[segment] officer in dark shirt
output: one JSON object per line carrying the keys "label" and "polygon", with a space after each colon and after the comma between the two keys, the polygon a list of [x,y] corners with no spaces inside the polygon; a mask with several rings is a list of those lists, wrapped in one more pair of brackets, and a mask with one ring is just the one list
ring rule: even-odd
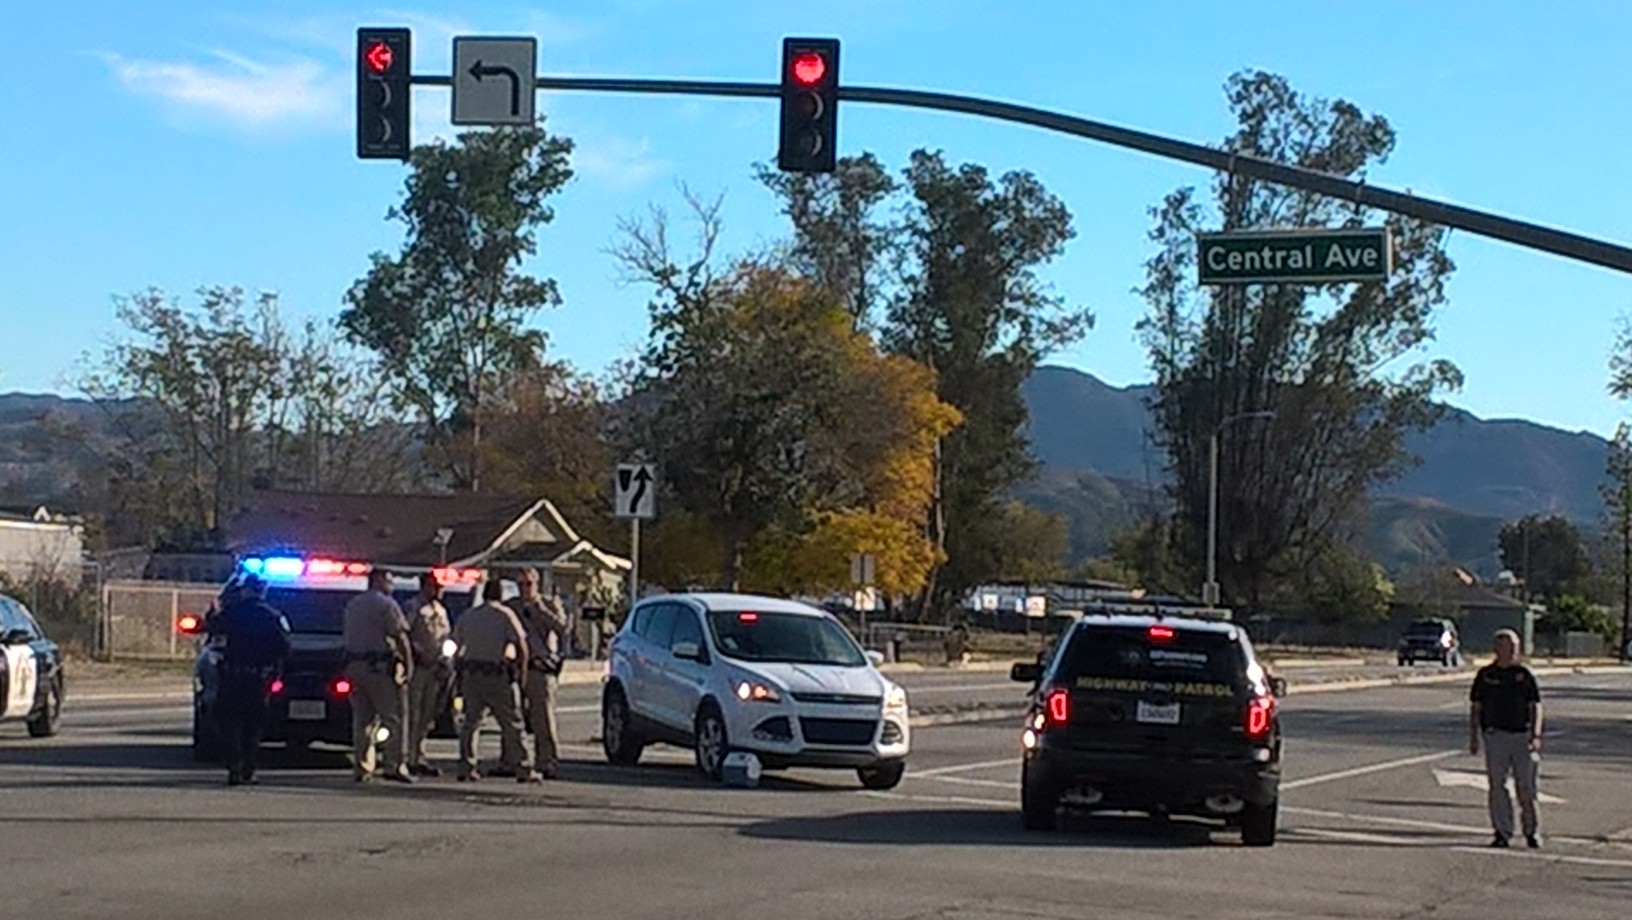
{"label": "officer in dark shirt", "polygon": [[267,583],[257,575],[248,575],[237,593],[218,615],[212,631],[226,640],[216,703],[228,769],[228,785],[255,783],[256,762],[273,682],[278,679],[290,648],[290,628],[285,616],[267,604]]}
{"label": "officer in dark shirt", "polygon": [[1519,662],[1520,640],[1515,631],[1502,629],[1495,635],[1495,662],[1478,670],[1471,691],[1470,752],[1477,755],[1483,746],[1489,792],[1489,810],[1495,834],[1491,847],[1506,848],[1514,832],[1513,806],[1507,790],[1508,775],[1512,775],[1518,796],[1523,831],[1529,848],[1538,848],[1537,782],[1543,722],[1539,691],[1534,674]]}

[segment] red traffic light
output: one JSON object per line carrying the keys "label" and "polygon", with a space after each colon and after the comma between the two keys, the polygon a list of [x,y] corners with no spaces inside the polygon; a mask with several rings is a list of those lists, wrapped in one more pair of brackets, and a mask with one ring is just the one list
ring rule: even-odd
{"label": "red traffic light", "polygon": [[365,60],[370,70],[376,73],[384,73],[390,69],[393,63],[394,57],[391,49],[387,43],[381,41],[373,44],[365,54]]}
{"label": "red traffic light", "polygon": [[797,82],[806,86],[813,86],[821,82],[827,72],[827,64],[824,56],[815,52],[805,52],[797,55],[794,59],[792,66],[792,75]]}

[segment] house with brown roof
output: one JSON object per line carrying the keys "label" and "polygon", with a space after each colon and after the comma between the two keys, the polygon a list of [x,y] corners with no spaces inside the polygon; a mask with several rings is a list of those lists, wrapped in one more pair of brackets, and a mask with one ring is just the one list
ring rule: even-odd
{"label": "house with brown roof", "polygon": [[577,533],[548,499],[485,495],[372,495],[268,491],[255,492],[247,506],[229,520],[223,531],[227,548],[237,555],[282,553],[363,561],[409,569],[532,566],[548,572],[567,595],[606,604],[621,596],[631,561],[601,549]]}

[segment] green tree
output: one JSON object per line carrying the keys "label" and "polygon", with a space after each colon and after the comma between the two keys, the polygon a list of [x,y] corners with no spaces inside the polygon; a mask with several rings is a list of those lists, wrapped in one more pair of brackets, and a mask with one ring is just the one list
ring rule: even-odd
{"label": "green tree", "polygon": [[1001,545],[995,570],[1001,579],[1031,582],[1044,582],[1064,577],[1067,572],[1066,559],[1068,551],[1067,529],[1064,519],[1015,501],[1009,501],[1000,506],[1000,525],[1008,537]]}
{"label": "green tree", "polygon": [[85,506],[105,509],[110,538],[117,542],[195,549],[212,546],[220,525],[260,486],[376,492],[413,479],[416,451],[413,432],[383,412],[379,379],[360,357],[333,343],[333,331],[314,322],[292,331],[280,317],[277,296],[267,293],[250,300],[240,288],[213,287],[201,290],[197,307],[188,307],[155,289],[116,300],[116,313],[125,334],[88,363],[79,386],[104,409],[115,438],[95,441],[82,431],[78,437],[94,455],[96,471],[80,497]]}
{"label": "green tree", "polygon": [[[1032,470],[1033,463],[1023,431],[1027,411],[1019,389],[1045,355],[1081,337],[1091,326],[1091,313],[1069,306],[1040,281],[1038,270],[1059,255],[1073,234],[1070,211],[1030,173],[1014,171],[995,178],[980,165],[950,166],[939,152],[915,151],[898,186],[872,155],[845,159],[831,177],[783,177],[762,173],[793,223],[795,264],[840,295],[859,324],[876,317],[886,348],[930,367],[937,375],[939,397],[956,408],[964,422],[937,446],[935,490],[926,519],[929,536],[947,555],[918,599],[920,612],[949,607],[972,585],[998,574],[1004,559],[1003,507],[1011,488]],[[901,189],[900,218],[892,222],[876,216]]]}
{"label": "green tree", "polygon": [[609,437],[609,409],[598,385],[565,365],[551,363],[504,379],[484,410],[484,428],[490,433],[483,443],[484,487],[497,493],[548,497],[580,534],[602,545],[621,545],[623,529],[615,526],[610,514],[612,474],[616,461]]}
{"label": "green tree", "polygon": [[[1394,269],[1387,283],[1230,286],[1199,290],[1194,279],[1198,231],[1362,226],[1376,219],[1366,208],[1229,173],[1216,180],[1207,201],[1192,187],[1178,189],[1152,210],[1157,254],[1146,263],[1148,314],[1139,327],[1154,366],[1157,394],[1153,408],[1158,438],[1168,453],[1177,525],[1175,548],[1200,573],[1208,508],[1210,438],[1220,434],[1219,491],[1219,577],[1227,601],[1257,610],[1273,593],[1276,573],[1298,572],[1358,530],[1369,489],[1404,470],[1410,461],[1402,445],[1405,432],[1429,426],[1439,415],[1434,396],[1461,383],[1455,367],[1441,360],[1388,373],[1431,339],[1433,310],[1444,302],[1444,284],[1452,269],[1441,228],[1406,218],[1385,218],[1394,240]],[[1248,71],[1231,77],[1226,88],[1237,129],[1223,144],[1230,151],[1360,180],[1395,147],[1395,131],[1382,116],[1368,116],[1352,103],[1303,97],[1278,75]],[[1224,425],[1234,415],[1273,411],[1273,420]]]}
{"label": "green tree", "polygon": [[1541,516],[1531,515],[1514,522],[1504,523],[1498,535],[1499,552],[1502,566],[1522,578],[1527,595],[1549,600],[1579,590],[1591,572],[1591,562],[1586,545],[1579,530],[1562,515]]}
{"label": "green tree", "polygon": [[278,466],[282,428],[291,406],[285,366],[287,335],[278,319],[276,296],[263,293],[251,305],[240,288],[201,288],[199,307],[190,310],[156,289],[116,300],[116,316],[128,332],[82,375],[80,388],[105,409],[121,439],[105,453],[109,510],[133,522],[129,539],[194,546],[209,546],[221,521],[242,501],[255,479]]}
{"label": "green tree", "polygon": [[924,543],[922,518],[933,488],[932,445],[957,423],[957,414],[934,395],[934,374],[912,361],[883,354],[834,293],[772,261],[747,259],[726,272],[715,267],[714,248],[720,232],[719,203],[705,204],[688,195],[699,225],[698,255],[683,263],[672,253],[666,215],[624,224],[623,241],[614,252],[629,279],[653,288],[651,339],[622,424],[621,441],[658,461],[666,494],[714,534],[721,552],[720,585],[748,582],[784,590],[831,587],[850,551],[876,550],[891,585],[921,581],[924,559],[938,565],[937,548]]}
{"label": "green tree", "polygon": [[1607,645],[1614,646],[1621,627],[1610,612],[1576,595],[1566,594],[1550,600],[1546,613],[1539,621],[1538,632],[1560,644],[1568,632],[1587,632],[1601,636]]}
{"label": "green tree", "polygon": [[507,376],[538,368],[546,345],[544,333],[525,326],[539,310],[560,304],[555,281],[522,273],[521,263],[536,252],[536,229],[554,218],[547,201],[573,176],[568,165],[572,142],[548,134],[541,126],[462,133],[455,144],[435,143],[414,148],[402,203],[387,214],[405,226],[407,239],[396,258],[375,253],[369,273],[350,289],[340,323],[350,340],[375,352],[400,401],[419,413],[457,488],[480,490],[484,408]]}
{"label": "green tree", "polygon": [[1120,571],[1128,575],[1134,587],[1161,594],[1187,594],[1193,592],[1196,582],[1190,579],[1187,569],[1179,564],[1173,550],[1174,525],[1170,521],[1155,517],[1146,517],[1114,534],[1111,539],[1110,560]]}
{"label": "green tree", "polygon": [[1387,617],[1396,590],[1382,566],[1365,558],[1347,544],[1331,543],[1311,564],[1282,583],[1283,593],[1276,605],[1290,614],[1329,623],[1375,623]]}
{"label": "green tree", "polygon": [[1622,614],[1621,635],[1617,647],[1623,661],[1632,653],[1632,427],[1623,422],[1619,425],[1609,446],[1606,464],[1606,480],[1601,489],[1605,503],[1606,531],[1614,550],[1612,555],[1617,564]]}
{"label": "green tree", "polygon": [[762,164],[755,171],[759,180],[777,196],[795,231],[789,254],[791,267],[840,297],[859,328],[868,322],[888,288],[886,274],[900,238],[900,227],[878,214],[900,187],[873,154],[838,159],[834,173],[786,173]]}

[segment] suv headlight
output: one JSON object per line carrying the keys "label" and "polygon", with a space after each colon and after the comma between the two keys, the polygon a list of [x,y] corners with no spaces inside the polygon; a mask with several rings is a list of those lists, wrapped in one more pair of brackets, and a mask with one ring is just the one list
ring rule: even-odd
{"label": "suv headlight", "polygon": [[885,710],[899,710],[906,709],[908,705],[906,690],[901,685],[892,685],[885,696]]}
{"label": "suv headlight", "polygon": [[738,699],[747,702],[763,702],[776,703],[781,701],[781,695],[777,688],[764,683],[757,682],[741,681],[736,684],[734,691]]}

